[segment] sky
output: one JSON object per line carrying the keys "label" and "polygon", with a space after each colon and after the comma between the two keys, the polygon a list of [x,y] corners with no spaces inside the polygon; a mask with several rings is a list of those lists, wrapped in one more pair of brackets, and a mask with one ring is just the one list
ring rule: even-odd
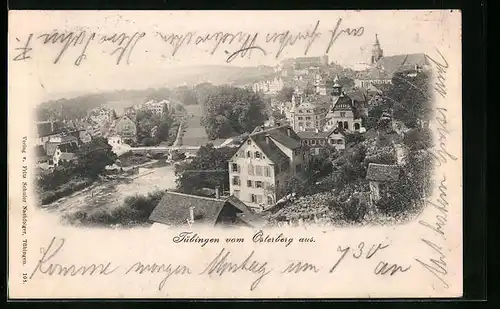
{"label": "sky", "polygon": [[[239,32],[257,35],[254,45],[263,49],[253,49],[250,57],[237,57],[229,65],[244,66],[275,65],[285,58],[303,56],[308,40],[298,40],[295,44],[286,46],[278,59],[279,42],[266,42],[268,35],[289,31],[292,37],[312,32],[318,21],[317,34],[306,56],[320,56],[325,54],[336,25],[338,37],[328,52],[329,60],[347,67],[356,68],[369,61],[376,33],[385,55],[431,51],[443,40],[435,33],[446,33],[448,27],[457,25],[457,12],[452,14],[448,11],[42,11],[9,11],[9,71],[26,72],[30,78],[23,81],[37,92],[41,100],[72,94],[118,89],[138,89],[162,85],[169,75],[187,66],[202,65],[226,65],[227,56],[241,48],[241,44],[221,44],[212,55],[216,40],[195,44],[196,37],[219,32],[235,34]],[[98,44],[101,37],[124,32],[131,38],[136,32],[136,45],[133,38],[120,63],[116,64],[117,54],[110,55],[119,45],[111,43]],[[64,48],[64,43],[43,43],[43,38],[36,38],[42,34],[67,33],[72,31],[75,37],[84,31],[79,44],[70,44],[62,54],[57,64],[53,62]],[[175,55],[171,55],[174,47],[160,38],[167,37],[172,34],[185,35],[190,32],[194,32],[191,43],[186,44],[188,36]],[[30,58],[23,61],[12,61],[20,52],[15,49],[23,46],[32,32]],[[73,65],[84,49],[86,57],[79,66]],[[131,50],[128,64],[126,52]],[[91,33],[97,33],[92,40]]]}

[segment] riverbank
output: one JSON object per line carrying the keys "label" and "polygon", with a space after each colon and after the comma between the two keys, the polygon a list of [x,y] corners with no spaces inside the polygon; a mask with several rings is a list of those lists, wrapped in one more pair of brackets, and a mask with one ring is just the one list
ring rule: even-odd
{"label": "riverbank", "polygon": [[110,173],[102,175],[95,179],[86,178],[82,179],[73,179],[54,190],[43,190],[45,191],[38,190],[37,194],[38,200],[42,207],[58,201],[63,198],[68,197],[83,190],[88,189],[92,186],[98,186],[111,181],[123,181],[125,182],[137,176],[138,170],[139,168],[160,167],[168,165],[167,163],[161,162],[159,160],[149,159],[150,161],[135,165],[124,167],[121,172],[110,174]]}
{"label": "riverbank", "polygon": [[162,191],[174,189],[176,185],[176,180],[173,166],[163,161],[154,160],[148,163],[130,170],[102,177],[84,189],[77,191],[50,203],[40,206],[45,210],[63,215],[80,211],[89,213],[101,210],[110,212],[124,205],[126,198],[133,196],[145,196],[154,191]]}

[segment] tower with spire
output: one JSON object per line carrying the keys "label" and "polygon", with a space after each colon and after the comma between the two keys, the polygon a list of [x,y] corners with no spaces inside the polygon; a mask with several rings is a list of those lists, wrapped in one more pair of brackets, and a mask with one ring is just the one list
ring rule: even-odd
{"label": "tower with spire", "polygon": [[337,73],[336,76],[334,78],[334,83],[332,87],[332,93],[331,91],[332,96],[337,97],[341,95],[342,91],[342,87],[340,84],[340,79]]}
{"label": "tower with spire", "polygon": [[371,62],[372,65],[376,64],[379,60],[379,59],[383,57],[383,50],[381,49],[377,34],[375,34],[375,42],[373,45],[372,51]]}

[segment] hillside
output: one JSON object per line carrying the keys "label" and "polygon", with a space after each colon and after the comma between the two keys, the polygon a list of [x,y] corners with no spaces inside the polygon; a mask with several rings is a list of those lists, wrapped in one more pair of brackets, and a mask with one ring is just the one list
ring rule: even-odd
{"label": "hillside", "polygon": [[264,66],[254,67],[240,67],[225,65],[212,65],[208,66],[178,67],[167,70],[161,74],[163,81],[150,81],[151,87],[147,89],[121,90],[108,91],[96,93],[81,95],[71,98],[63,98],[44,102],[39,105],[36,110],[36,116],[37,120],[45,120],[51,117],[63,119],[72,119],[85,117],[90,110],[102,105],[107,105],[115,109],[120,113],[125,108],[144,101],[150,98],[172,98],[172,89],[179,86],[193,86],[201,83],[208,82],[215,85],[251,83],[251,82],[269,78],[273,76],[274,72],[273,68]]}

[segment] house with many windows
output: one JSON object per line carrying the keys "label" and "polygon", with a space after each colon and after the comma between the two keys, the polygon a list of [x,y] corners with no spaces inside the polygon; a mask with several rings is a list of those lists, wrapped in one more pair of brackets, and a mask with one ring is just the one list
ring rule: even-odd
{"label": "house with many windows", "polygon": [[362,120],[359,114],[356,110],[354,99],[352,98],[343,91],[338,79],[340,77],[336,76],[334,82],[332,93],[332,104],[333,108],[327,114],[323,131],[329,131],[333,128],[336,127],[348,132],[359,132],[362,125]]}
{"label": "house with many windows", "polygon": [[278,189],[280,184],[284,184],[285,180],[304,171],[309,159],[309,151],[302,144],[300,138],[289,125],[267,128],[257,127],[241,145],[229,161],[230,194],[238,198],[250,207],[258,211],[262,211],[275,204],[281,197]]}
{"label": "house with many windows", "polygon": [[316,155],[320,154],[321,149],[327,146],[331,146],[338,150],[342,150],[345,149],[345,135],[344,131],[338,128],[334,128],[327,132],[316,131],[314,132],[308,131],[298,132],[299,137],[301,138],[302,144],[308,146],[311,155]]}

